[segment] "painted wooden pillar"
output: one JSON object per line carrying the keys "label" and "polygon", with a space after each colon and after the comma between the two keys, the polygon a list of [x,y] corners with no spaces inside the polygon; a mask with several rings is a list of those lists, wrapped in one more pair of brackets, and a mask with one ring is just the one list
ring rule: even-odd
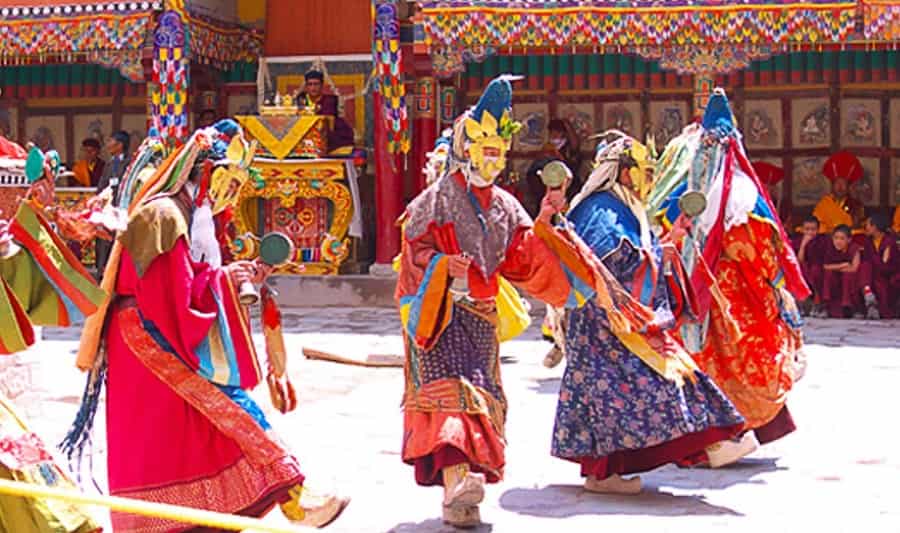
{"label": "painted wooden pillar", "polygon": [[389,138],[388,123],[384,116],[385,108],[382,95],[376,91],[373,98],[374,116],[374,149],[376,181],[375,185],[376,223],[376,264],[389,265],[400,250],[400,234],[396,223],[403,210],[404,181],[402,171],[402,155],[390,152],[386,146]]}
{"label": "painted wooden pillar", "polygon": [[436,90],[437,82],[435,78],[427,74],[416,78],[413,126],[413,145],[412,164],[413,182],[415,186],[414,194],[421,192],[425,187],[425,177],[422,171],[427,160],[426,154],[433,149],[437,136],[436,101]]}

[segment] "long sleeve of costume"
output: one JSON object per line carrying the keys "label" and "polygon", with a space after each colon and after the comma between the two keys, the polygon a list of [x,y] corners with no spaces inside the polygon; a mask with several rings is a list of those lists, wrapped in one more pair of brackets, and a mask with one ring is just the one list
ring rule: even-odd
{"label": "long sleeve of costume", "polygon": [[46,219],[28,203],[22,205],[11,225],[10,230],[18,250],[8,257],[0,260],[0,275],[2,286],[0,293],[0,353],[12,353],[25,349],[34,342],[32,326],[68,326],[95,311],[104,293],[97,287],[92,278],[52,229]]}

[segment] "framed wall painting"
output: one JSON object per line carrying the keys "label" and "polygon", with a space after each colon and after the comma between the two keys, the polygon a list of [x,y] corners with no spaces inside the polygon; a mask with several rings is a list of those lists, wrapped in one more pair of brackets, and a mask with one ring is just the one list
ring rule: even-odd
{"label": "framed wall painting", "polygon": [[763,100],[746,100],[744,104],[743,125],[743,132],[745,144],[748,149],[781,149],[784,144],[782,109],[782,102],[778,99],[767,99]]}
{"label": "framed wall painting", "polygon": [[514,103],[513,108],[513,117],[522,124],[522,130],[514,137],[513,150],[522,152],[537,151],[542,149],[547,139],[548,107],[547,103]]}
{"label": "framed wall painting", "polygon": [[889,103],[889,122],[890,138],[889,140],[891,148],[900,149],[900,98],[892,98]]}
{"label": "framed wall painting", "polygon": [[67,146],[66,127],[66,117],[61,115],[49,115],[47,116],[30,116],[26,118],[25,129],[26,131],[24,144],[28,142],[32,142],[43,151],[56,150],[59,154],[62,161],[67,164],[73,162],[69,157]]}
{"label": "framed wall painting", "polygon": [[590,143],[585,140],[596,132],[595,125],[595,112],[593,103],[563,103],[558,105],[557,110],[557,117],[568,121],[573,127],[583,147],[586,147]]}
{"label": "framed wall painting", "polygon": [[791,108],[792,148],[828,148],[831,143],[831,119],[828,98],[823,97],[819,98],[799,98],[791,101]]}
{"label": "framed wall painting", "polygon": [[688,103],[684,101],[651,101],[649,106],[651,129],[655,137],[655,141],[659,150],[662,151],[669,141],[680,134],[691,118],[689,114]]}
{"label": "framed wall painting", "polygon": [[840,141],[842,146],[859,146],[872,147],[881,146],[882,140],[882,121],[881,103],[879,99],[847,98],[841,100],[841,136]]}
{"label": "framed wall painting", "polygon": [[[73,116],[73,143],[76,153],[73,158],[73,162],[82,157],[81,150],[81,143],[88,138],[95,139],[100,143],[101,149],[100,157],[106,160],[110,157],[105,148],[107,139],[112,133],[112,115],[86,114],[78,114]],[[132,149],[138,147],[132,139],[130,146]]]}
{"label": "framed wall painting", "polygon": [[600,114],[598,122],[598,130],[603,131],[611,129],[617,129],[642,141],[643,127],[641,104],[639,101],[623,101],[621,102],[611,102],[603,103],[600,107]]}
{"label": "framed wall painting", "polygon": [[889,192],[888,201],[890,206],[895,206],[900,205],[900,158],[892,158],[891,163],[890,190]]}
{"label": "framed wall painting", "polygon": [[0,107],[0,135],[14,142],[18,142],[18,108],[13,105],[6,107]]}
{"label": "framed wall painting", "polygon": [[147,132],[147,117],[143,114],[131,113],[133,114],[123,114],[121,118],[121,129],[129,133],[131,146],[132,150],[137,149],[146,136]]}
{"label": "framed wall painting", "polygon": [[859,158],[863,168],[863,178],[851,185],[850,189],[852,196],[867,206],[880,206],[880,162],[879,158],[863,157]]}
{"label": "framed wall painting", "polygon": [[822,169],[826,158],[822,157],[799,157],[792,160],[793,173],[792,178],[792,202],[794,206],[813,206],[830,190],[829,183],[822,173]]}

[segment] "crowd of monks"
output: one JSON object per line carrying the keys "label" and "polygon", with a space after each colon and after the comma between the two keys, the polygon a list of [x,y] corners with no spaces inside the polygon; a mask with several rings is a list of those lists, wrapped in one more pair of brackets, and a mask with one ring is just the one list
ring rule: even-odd
{"label": "crowd of monks", "polygon": [[[814,295],[801,306],[804,312],[815,317],[884,319],[900,316],[900,251],[897,238],[900,233],[900,205],[894,208],[892,220],[889,213],[876,209],[867,210],[859,200],[853,197],[851,185],[863,178],[863,167],[858,158],[849,152],[843,151],[835,154],[824,163],[823,174],[831,183],[831,191],[818,202],[811,215],[802,220],[802,225],[796,226],[792,241],[806,279]],[[768,163],[759,162],[754,165],[761,180],[769,186],[771,192],[784,175],[782,169]],[[791,207],[788,201],[782,198],[779,204],[779,214],[786,227],[791,227],[790,218]]]}

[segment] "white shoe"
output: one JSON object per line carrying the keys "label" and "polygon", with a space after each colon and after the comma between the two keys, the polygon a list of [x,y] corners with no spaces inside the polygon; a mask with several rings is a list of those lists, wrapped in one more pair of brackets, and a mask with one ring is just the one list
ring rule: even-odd
{"label": "white shoe", "polygon": [[719,468],[736,462],[757,450],[760,446],[753,431],[746,431],[738,442],[729,440],[721,441],[710,446],[706,450],[711,468]]}
{"label": "white shoe", "polygon": [[486,479],[484,474],[467,472],[461,481],[451,488],[445,491],[444,504],[445,507],[467,507],[476,506],[482,502],[485,495],[485,491],[484,487]]}
{"label": "white shoe", "polygon": [[585,481],[584,487],[586,491],[597,493],[635,495],[640,493],[642,488],[641,478],[636,476],[626,480],[617,474],[614,474],[606,479],[600,480],[593,476],[589,476]]}

